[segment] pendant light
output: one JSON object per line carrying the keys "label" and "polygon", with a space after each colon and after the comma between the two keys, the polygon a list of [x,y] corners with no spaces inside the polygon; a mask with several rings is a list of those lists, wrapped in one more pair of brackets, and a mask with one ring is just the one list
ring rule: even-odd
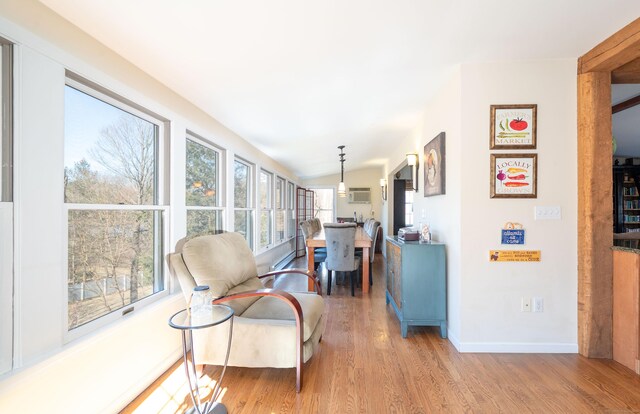
{"label": "pendant light", "polygon": [[340,155],[341,171],[341,178],[338,187],[338,196],[341,197],[346,197],[346,190],[344,182],[344,163],[345,159],[344,158],[345,154],[344,154],[343,150],[346,146],[342,145],[337,147],[342,151],[340,152],[339,157]]}

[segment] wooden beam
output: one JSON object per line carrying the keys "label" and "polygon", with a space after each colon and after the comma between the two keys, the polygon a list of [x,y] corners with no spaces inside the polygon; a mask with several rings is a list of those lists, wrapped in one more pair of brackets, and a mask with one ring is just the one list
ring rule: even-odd
{"label": "wooden beam", "polygon": [[612,253],[610,249],[613,242],[612,228],[614,223],[611,211],[612,189],[612,141],[610,79],[610,72],[592,72],[578,75],[578,266],[578,340],[579,352],[586,357],[612,358]]}
{"label": "wooden beam", "polygon": [[633,84],[640,83],[640,58],[632,61],[620,67],[612,72],[612,84]]}
{"label": "wooden beam", "polygon": [[612,107],[612,114],[614,114],[633,107],[639,104],[640,104],[640,95],[638,95],[627,100],[619,103],[613,106]]}
{"label": "wooden beam", "polygon": [[640,17],[595,47],[579,59],[578,64],[578,74],[592,72],[610,72],[634,60],[640,56]]}

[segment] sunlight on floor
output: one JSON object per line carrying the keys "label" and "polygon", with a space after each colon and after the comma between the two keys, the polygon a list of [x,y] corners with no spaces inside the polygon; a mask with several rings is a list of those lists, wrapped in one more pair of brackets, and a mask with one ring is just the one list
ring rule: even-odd
{"label": "sunlight on floor", "polygon": [[[188,408],[192,406],[188,383],[185,376],[183,363],[175,365],[166,375],[165,378],[156,383],[154,391],[145,397],[135,409],[125,412],[129,413],[144,414],[158,413],[165,414],[176,414],[185,412]],[[205,374],[199,378],[198,382],[200,386],[200,396],[202,400],[207,401],[216,385],[216,381]],[[228,388],[223,388],[220,392],[217,401],[222,402]]]}

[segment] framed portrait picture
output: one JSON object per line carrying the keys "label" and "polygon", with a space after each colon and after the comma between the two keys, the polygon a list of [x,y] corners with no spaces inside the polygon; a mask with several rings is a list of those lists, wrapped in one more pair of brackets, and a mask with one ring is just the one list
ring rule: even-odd
{"label": "framed portrait picture", "polygon": [[490,154],[491,172],[490,182],[491,186],[490,195],[491,198],[537,198],[537,154],[529,153],[531,154]]}
{"label": "framed portrait picture", "polygon": [[424,146],[424,196],[426,197],[445,194],[445,132],[442,132]]}
{"label": "framed portrait picture", "polygon": [[515,105],[491,105],[490,110],[490,149],[536,149],[537,104]]}

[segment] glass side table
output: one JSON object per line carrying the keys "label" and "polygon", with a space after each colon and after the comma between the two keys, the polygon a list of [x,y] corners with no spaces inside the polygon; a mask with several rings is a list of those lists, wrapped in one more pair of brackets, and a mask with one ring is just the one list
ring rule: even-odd
{"label": "glass side table", "polygon": [[[171,327],[180,330],[182,334],[183,358],[190,393],[194,407],[190,412],[201,414],[226,414],[228,409],[221,403],[215,402],[221,390],[221,382],[227,366],[232,336],[234,311],[229,306],[223,305],[212,305],[211,312],[200,312],[197,314],[192,314],[186,309],[182,310],[171,316],[168,322]],[[213,391],[210,401],[203,404],[200,397],[193,346],[193,330],[198,329],[203,329],[221,324],[229,320],[229,336],[227,346],[227,352],[221,374]],[[189,345],[191,348],[191,364],[188,361],[188,355]]]}

